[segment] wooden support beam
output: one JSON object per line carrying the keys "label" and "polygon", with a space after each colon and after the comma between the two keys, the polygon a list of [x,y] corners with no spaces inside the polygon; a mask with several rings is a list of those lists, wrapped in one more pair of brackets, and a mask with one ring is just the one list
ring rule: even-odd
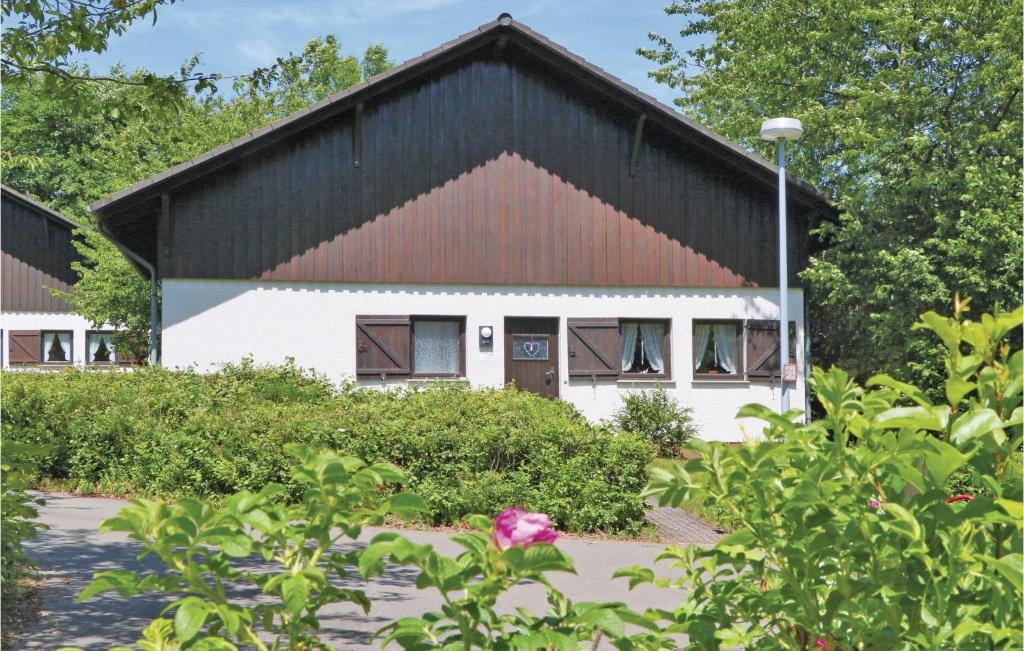
{"label": "wooden support beam", "polygon": [[360,102],[356,104],[353,131],[353,166],[359,168],[361,165],[363,138],[363,120],[364,104]]}
{"label": "wooden support beam", "polygon": [[161,201],[161,207],[159,227],[160,228],[159,239],[161,244],[162,254],[164,258],[170,258],[173,248],[173,234],[170,207],[170,200],[169,193],[161,193],[160,199]]}
{"label": "wooden support beam", "polygon": [[629,174],[631,177],[636,175],[639,154],[640,144],[642,140],[643,131],[645,123],[647,117],[646,113],[641,113],[638,118],[635,128],[631,150],[629,165]]}
{"label": "wooden support beam", "polygon": [[500,55],[504,52],[508,42],[508,34],[503,34],[496,39],[494,48],[496,53]]}

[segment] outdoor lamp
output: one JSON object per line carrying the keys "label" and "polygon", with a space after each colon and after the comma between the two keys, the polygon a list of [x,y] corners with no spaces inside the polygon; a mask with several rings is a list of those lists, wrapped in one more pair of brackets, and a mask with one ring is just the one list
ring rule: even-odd
{"label": "outdoor lamp", "polygon": [[479,340],[480,346],[491,346],[493,343],[493,330],[492,326],[481,326],[479,329]]}
{"label": "outdoor lamp", "polygon": [[789,390],[785,377],[785,368],[789,359],[788,302],[787,227],[785,159],[785,141],[795,141],[803,135],[802,123],[795,118],[780,117],[767,120],[762,123],[760,133],[761,139],[777,142],[779,177],[778,204],[779,220],[779,267],[780,305],[779,338],[781,393],[781,413],[788,411],[790,404]]}

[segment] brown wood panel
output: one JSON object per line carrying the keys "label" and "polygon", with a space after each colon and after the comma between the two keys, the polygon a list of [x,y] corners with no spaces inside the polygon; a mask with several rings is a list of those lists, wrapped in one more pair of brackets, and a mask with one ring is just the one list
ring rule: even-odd
{"label": "brown wood panel", "polygon": [[[558,318],[505,318],[505,369],[506,383],[513,383],[519,388],[550,397],[559,397]],[[518,337],[528,337],[538,341],[543,340],[547,342],[548,351],[546,356],[533,359],[516,359],[513,353],[513,342]]]}
{"label": "brown wood panel", "polygon": [[[361,165],[353,165],[353,110],[172,191],[173,243],[164,277],[268,278],[292,281],[531,284],[543,285],[682,286],[777,286],[774,192],[647,121],[643,130],[635,176],[629,175],[629,159],[637,116],[601,101],[570,81],[538,66],[509,47],[502,58],[488,51],[453,66],[442,68],[363,106]],[[806,209],[794,204],[791,213],[792,284],[806,259]]]}
{"label": "brown wood panel", "polygon": [[8,195],[5,190],[0,205],[0,270],[1,275],[0,309],[5,311],[46,312],[72,312],[72,308],[65,300],[55,298],[48,292],[49,287],[70,293],[77,278],[70,264],[81,259],[73,245],[73,231],[69,225],[55,221],[44,213]]}

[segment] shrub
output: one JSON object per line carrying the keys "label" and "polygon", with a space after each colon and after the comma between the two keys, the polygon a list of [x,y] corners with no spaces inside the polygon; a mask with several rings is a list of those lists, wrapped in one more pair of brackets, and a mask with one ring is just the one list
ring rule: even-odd
{"label": "shrub", "polygon": [[23,551],[23,542],[36,536],[39,529],[46,527],[34,521],[39,515],[33,504],[42,504],[43,500],[34,498],[26,492],[36,458],[41,451],[39,447],[17,442],[2,441],[0,445],[0,528],[0,593],[3,599],[13,595],[16,582],[31,565],[31,561]]}
{"label": "shrub", "polygon": [[623,398],[623,404],[611,419],[611,427],[617,431],[637,433],[654,446],[659,457],[678,456],[684,446],[696,436],[697,431],[693,421],[693,410],[689,407],[683,407],[659,385],[653,390],[630,393]]}
{"label": "shrub", "polygon": [[652,447],[635,435],[614,433],[588,423],[571,405],[513,389],[477,390],[446,386],[387,391],[335,385],[292,365],[261,367],[246,361],[211,375],[144,367],[129,373],[67,370],[57,373],[8,372],[3,375],[2,416],[8,438],[51,445],[40,466],[43,476],[111,491],[170,497],[214,497],[242,490],[258,491],[269,482],[281,484],[292,499],[300,497],[301,487],[291,479],[285,446],[294,443],[331,449],[375,463],[393,463],[402,469],[430,507],[422,517],[433,524],[455,524],[472,511],[492,515],[510,504],[551,514],[559,527],[574,531],[636,532],[642,526],[644,469],[653,456]]}
{"label": "shrub", "polygon": [[[933,403],[920,389],[880,374],[860,388],[843,371],[814,369],[810,382],[825,416],[807,426],[797,425],[795,411],[783,416],[757,405],[745,407],[739,416],[760,417],[770,423],[767,440],[738,447],[695,443],[702,457],[657,470],[650,490],[669,506],[694,497],[708,497],[731,512],[742,525],[712,548],[670,549],[664,553],[684,574],[675,584],[688,590],[682,605],[662,619],[700,648],[727,646],[798,649],[963,648],[1020,649],[1022,642],[1022,485],[1010,469],[1022,446],[1024,353],[1010,348],[1009,338],[1021,328],[1024,310],[967,321],[961,304],[952,319],[926,313],[916,327],[933,331],[946,344],[946,403]],[[985,489],[950,497],[946,482],[963,465],[970,480],[957,490]],[[635,568],[622,572],[640,583],[654,578],[650,569]]]}

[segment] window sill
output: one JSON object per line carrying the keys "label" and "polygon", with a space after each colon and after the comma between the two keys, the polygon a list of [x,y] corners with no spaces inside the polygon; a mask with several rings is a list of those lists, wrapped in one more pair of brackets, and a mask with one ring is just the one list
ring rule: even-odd
{"label": "window sill", "polygon": [[643,378],[632,377],[623,377],[616,380],[617,384],[644,384],[648,385],[661,384],[674,384],[674,380],[669,377]]}
{"label": "window sill", "polygon": [[750,380],[740,377],[726,377],[722,378],[704,377],[695,377],[690,381],[694,384],[736,384],[747,385],[751,384]]}
{"label": "window sill", "polygon": [[407,382],[411,384],[449,383],[458,384],[468,384],[468,378],[464,376],[460,376],[458,377],[409,377]]}

